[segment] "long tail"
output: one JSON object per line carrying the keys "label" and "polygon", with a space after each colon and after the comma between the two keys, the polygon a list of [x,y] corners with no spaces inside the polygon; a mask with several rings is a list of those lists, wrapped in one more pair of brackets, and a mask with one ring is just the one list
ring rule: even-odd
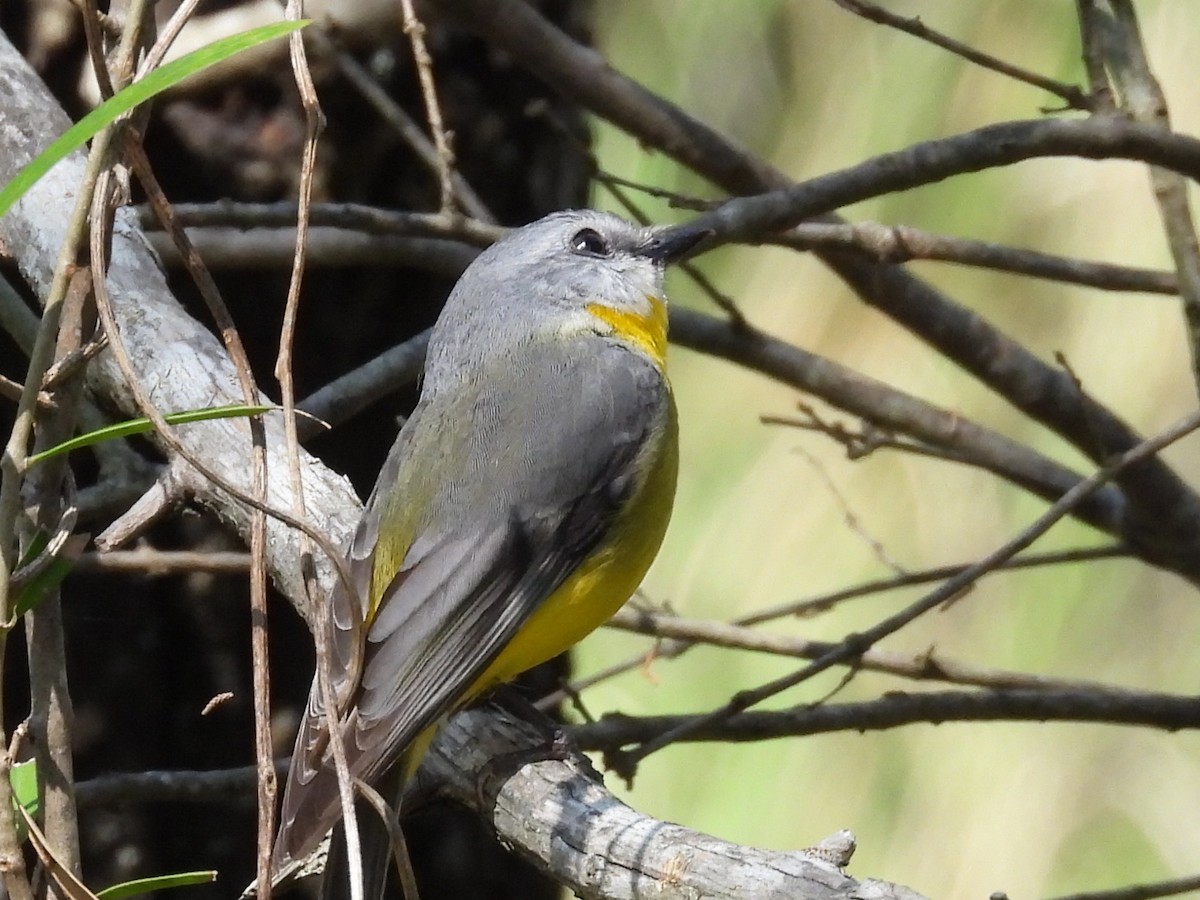
{"label": "long tail", "polygon": [[[374,806],[360,798],[355,807],[359,835],[363,884],[363,900],[382,900],[389,878],[395,868],[393,863],[394,851],[391,833]],[[320,900],[350,900],[350,866],[346,851],[344,824],[340,821],[333,831],[320,892]],[[402,793],[412,769],[406,758],[393,768],[375,788],[379,795],[390,804],[392,815],[398,815]],[[404,900],[419,900],[419,897],[405,897]]]}

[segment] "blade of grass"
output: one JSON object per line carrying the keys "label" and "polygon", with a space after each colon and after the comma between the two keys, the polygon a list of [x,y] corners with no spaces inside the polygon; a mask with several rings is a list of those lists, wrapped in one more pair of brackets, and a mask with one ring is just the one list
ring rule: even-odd
{"label": "blade of grass", "polygon": [[[64,453],[105,441],[153,431],[153,423],[147,418],[136,418],[116,423],[78,436],[27,458],[27,466]],[[234,417],[247,417],[278,409],[274,406],[233,404],[224,406],[166,414],[165,419],[169,424],[176,425]]]}
{"label": "blade of grass", "polygon": [[18,199],[59,161],[92,138],[102,129],[133,108],[196,73],[247,49],[288,34],[306,26],[309,20],[273,23],[220,39],[159,67],[142,79],[131,84],[95,108],[48,146],[0,190],[0,216],[4,215]]}
{"label": "blade of grass", "polygon": [[210,883],[216,880],[217,872],[213,870],[204,870],[149,877],[125,882],[111,886],[96,893],[99,900],[123,900],[128,897],[141,895],[155,891],[179,887]]}

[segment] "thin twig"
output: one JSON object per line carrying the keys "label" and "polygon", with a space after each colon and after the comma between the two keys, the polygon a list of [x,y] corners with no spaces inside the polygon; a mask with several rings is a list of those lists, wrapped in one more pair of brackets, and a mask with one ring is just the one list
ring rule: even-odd
{"label": "thin twig", "polygon": [[[968,564],[935,568],[863,583],[815,597],[766,608],[734,620],[730,626],[740,628],[788,617],[808,617],[828,611],[843,601],[872,596],[897,589],[940,581],[963,572]],[[996,568],[996,572],[1076,562],[1129,557],[1131,552],[1118,544],[1105,547],[1079,549],[1021,556],[1007,561]],[[647,654],[639,653],[578,680],[539,699],[537,707],[546,710],[594,685],[646,665]],[[695,646],[695,642],[682,639],[658,640],[651,652],[654,659],[673,659]],[[946,663],[946,669],[952,671],[963,664]],[[620,620],[616,618],[611,624],[615,627],[622,627]],[[943,658],[937,658],[937,667],[942,669]],[[624,611],[617,616],[627,616]]]}
{"label": "thin twig", "polygon": [[[666,639],[690,646],[697,644],[764,653],[793,658],[817,659],[835,648],[835,643],[767,632],[742,625],[716,621],[682,618],[678,616],[633,609],[626,607],[606,623],[608,628]],[[874,647],[864,652],[853,664],[860,669],[921,681],[938,681],[953,684],[992,688],[1042,690],[1111,691],[1120,689],[1093,681],[1050,677],[975,665],[939,655],[933,647],[922,653],[898,653]]]}
{"label": "thin twig", "polygon": [[1076,893],[1057,897],[1052,900],[1146,900],[1200,891],[1200,874],[1173,880],[1133,885],[1110,890]]}
{"label": "thin twig", "polygon": [[[305,503],[299,461],[299,439],[297,435],[292,359],[301,286],[307,253],[309,217],[318,138],[325,122],[312,79],[302,38],[298,32],[291,35],[289,46],[291,66],[305,113],[306,136],[297,204],[296,239],[275,373],[281,388],[284,411],[288,466],[293,490],[293,512],[299,518],[306,518]],[[329,614],[327,603],[318,603],[310,546],[302,535],[300,546],[300,561],[304,586],[310,605],[317,610],[317,684],[324,686],[320,693],[322,710],[329,730],[340,794],[350,871],[350,892],[352,900],[361,900],[363,893],[362,869],[358,847],[358,828],[351,780],[341,736],[334,723],[338,722],[337,708],[330,688],[328,646],[321,638],[327,633],[325,619]],[[271,833],[260,834],[258,884],[259,897],[270,880]],[[266,721],[257,757],[260,775],[271,768],[271,747]],[[299,19],[303,14],[303,0],[288,0],[287,9],[288,18]],[[267,634],[263,633],[263,651],[265,656]],[[260,793],[260,818],[264,800]]]}
{"label": "thin twig", "polygon": [[[1158,129],[1165,134],[1170,133],[1170,120],[1164,93],[1150,69],[1133,5],[1126,0],[1112,0],[1113,16],[1098,12],[1094,17],[1104,60],[1117,89],[1119,108],[1129,113],[1134,120]],[[1179,174],[1157,166],[1150,166],[1150,180],[1175,266],[1191,345],[1193,378],[1200,393],[1200,249],[1189,206],[1187,181]]]}
{"label": "thin twig", "polygon": [[402,891],[402,896],[407,900],[420,900],[410,855],[397,812],[389,804],[373,787],[360,779],[355,778],[355,789],[372,807],[384,826],[389,837]]}
{"label": "thin twig", "polygon": [[[751,625],[786,617],[806,618],[829,611],[844,601],[863,598],[902,588],[919,586],[958,576],[967,570],[972,564],[968,563],[930,568],[866,582],[820,595],[761,609],[738,620],[739,624]],[[1131,550],[1123,545],[1112,544],[1106,546],[1030,554],[1012,558],[995,567],[992,572],[1013,571],[1071,563],[1128,558],[1132,556]]]}
{"label": "thin twig", "polygon": [[101,14],[96,5],[96,0],[82,0],[81,19],[92,73],[96,79],[101,98],[106,99],[114,94],[114,89],[105,58],[105,38],[100,22]]}
{"label": "thin twig", "polygon": [[425,27],[416,14],[412,0],[400,0],[403,19],[403,29],[410,39],[428,122],[437,153],[440,193],[440,211],[447,214],[454,209],[455,194],[451,175],[454,169],[454,155],[451,146],[451,138],[444,125],[433,73],[433,63],[425,41]]}
{"label": "thin twig", "polygon": [[1071,108],[1085,110],[1093,108],[1092,98],[1078,87],[1058,81],[1001,60],[924,25],[919,18],[907,18],[891,13],[863,0],[833,0],[837,5],[870,21],[890,27],[912,35],[951,52],[974,64],[1054,94],[1064,100]]}
{"label": "thin twig", "polygon": [[[255,705],[255,743],[260,762],[259,869],[259,888],[268,892],[260,895],[269,900],[269,863],[275,801],[274,770],[260,761],[264,756],[269,760],[271,748],[269,725],[269,675],[267,669],[266,620],[267,615],[265,553],[266,517],[262,509],[254,509],[251,516],[249,545],[254,562],[250,572],[251,628]],[[216,324],[236,372],[244,403],[253,404],[259,395],[248,357],[236,326],[209,271],[184,231],[173,218],[169,203],[156,178],[136,132],[130,131],[126,145],[127,154],[152,207],[171,235]],[[251,439],[252,495],[261,505],[265,505],[268,483],[264,426],[260,417],[251,417],[249,424]]]}
{"label": "thin twig", "polygon": [[[322,202],[310,204],[309,220],[312,226],[329,226],[377,234],[446,238],[483,248],[500,239],[508,231],[485,218],[403,211],[355,203]],[[205,203],[175,204],[176,219],[187,228],[210,227],[227,227],[247,230],[258,227],[271,228],[294,227],[298,214],[297,204],[289,201],[261,203],[221,200]],[[143,206],[138,208],[140,224],[150,232],[160,227],[151,210]]]}
{"label": "thin twig", "polygon": [[863,251],[882,263],[900,263],[919,259],[940,261],[1115,291],[1135,291],[1171,295],[1178,294],[1178,280],[1173,272],[1115,265],[1096,261],[1074,259],[990,242],[941,235],[904,225],[892,226],[871,222],[844,224],[815,222],[801,224],[778,236],[766,239],[765,243],[787,246],[800,250],[823,249],[847,249]]}
{"label": "thin twig", "polygon": [[829,437],[845,449],[847,459],[854,461],[864,459],[880,449],[891,449],[910,454],[968,465],[981,466],[983,461],[963,452],[939,447],[917,439],[910,440],[902,439],[867,421],[857,430],[836,422],[830,422],[819,416],[808,404],[800,403],[798,408],[807,418],[797,419],[789,416],[761,415],[758,420],[766,425],[780,425],[799,430],[811,431]]}
{"label": "thin twig", "polygon": [[[322,32],[314,32],[314,40],[318,48],[330,57],[341,73],[376,111],[384,122],[397,133],[428,169],[438,176],[441,186],[444,169],[439,151],[407,112],[394,101],[365,68],[350,54],[337,46]],[[494,221],[491,212],[471,186],[456,170],[451,169],[449,176],[454,199],[458,209],[470,216],[483,221]]]}
{"label": "thin twig", "polygon": [[1192,696],[1125,690],[1048,690],[1000,689],[915,692],[894,692],[874,700],[823,705],[804,704],[781,710],[743,712],[717,719],[707,714],[639,717],[611,713],[597,722],[570,727],[570,734],[581,750],[604,751],[606,762],[623,764],[621,758],[629,752],[619,749],[632,744],[646,746],[667,735],[678,733],[684,741],[748,742],[847,731],[879,731],[915,724],[994,721],[1033,722],[1081,722],[1151,728],[1171,732],[1200,729],[1200,699]]}
{"label": "thin twig", "polygon": [[794,452],[804,458],[828,491],[841,511],[844,522],[851,532],[863,540],[867,545],[876,559],[897,574],[905,574],[905,568],[891,557],[882,541],[874,536],[863,524],[860,518],[854,511],[849,501],[840,490],[826,469],[817,458],[802,447],[795,447]]}
{"label": "thin twig", "polygon": [[1082,45],[1082,56],[1088,77],[1089,95],[1093,98],[1093,113],[1115,113],[1116,107],[1111,87],[1104,64],[1104,54],[1100,43],[1099,28],[1097,17],[1100,13],[1093,0],[1077,0],[1077,15],[1079,19]]}
{"label": "thin twig", "polygon": [[[68,678],[60,593],[57,588],[49,592],[25,618],[31,705],[27,722],[42,791],[41,820],[58,862],[75,876],[81,875],[79,825],[74,793],[73,739],[72,728],[74,718]],[[26,509],[33,519],[22,531],[23,552],[36,535],[56,534],[54,541],[66,544],[75,515],[70,508],[75,485],[65,457],[59,456],[33,467],[27,474],[23,491]],[[55,355],[61,360],[76,352],[94,328],[95,313],[88,310],[92,288],[90,267],[78,267],[72,275],[61,318]],[[68,379],[55,389],[56,406],[53,412],[38,416],[34,451],[43,451],[68,439],[74,434],[84,387],[79,369]],[[14,582],[23,576],[20,570],[14,574]],[[86,538],[74,538],[76,543],[86,543]]]}
{"label": "thin twig", "polygon": [[138,68],[138,78],[142,78],[147,74],[158,68],[185,25],[191,19],[202,0],[184,0],[174,11],[155,42]]}
{"label": "thin twig", "polygon": [[249,573],[251,558],[248,553],[235,551],[166,551],[143,546],[131,550],[102,553],[84,553],[75,563],[73,571],[80,574],[135,574],[145,577],[168,577],[191,574],[217,574],[244,575]]}
{"label": "thin twig", "polygon": [[[10,575],[14,562],[15,540],[21,488],[37,404],[36,399],[44,374],[53,360],[62,310],[70,281],[83,248],[94,190],[104,177],[114,136],[119,125],[109,125],[93,141],[87,168],[60,250],[51,287],[44,302],[42,319],[32,351],[16,416],[0,465],[0,621],[9,621]],[[0,869],[9,896],[16,900],[33,900],[17,838],[13,816],[0,816]],[[136,0],[130,4],[129,15],[118,53],[118,66],[131,61],[141,36],[141,24],[147,8],[146,0]],[[0,808],[11,809],[7,767],[9,761],[6,755],[0,767],[0,779],[6,783],[0,791]],[[7,642],[8,628],[0,629],[0,662],[4,659]]]}

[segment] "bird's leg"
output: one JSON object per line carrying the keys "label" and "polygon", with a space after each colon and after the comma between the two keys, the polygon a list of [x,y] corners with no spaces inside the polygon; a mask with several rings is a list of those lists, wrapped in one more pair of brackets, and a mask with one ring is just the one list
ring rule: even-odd
{"label": "bird's leg", "polygon": [[496,797],[506,781],[525,765],[548,760],[568,761],[599,782],[603,782],[603,778],[593,765],[590,759],[575,747],[565,727],[532,704],[520,690],[508,685],[501,685],[490,694],[487,701],[503,713],[536,727],[544,737],[543,742],[521,749],[496,755],[482,767],[476,781],[476,797],[479,810],[486,813],[494,808]]}

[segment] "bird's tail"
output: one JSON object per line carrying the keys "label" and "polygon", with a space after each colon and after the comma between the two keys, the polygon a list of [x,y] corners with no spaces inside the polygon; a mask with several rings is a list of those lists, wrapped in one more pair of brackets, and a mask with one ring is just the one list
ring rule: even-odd
{"label": "bird's tail", "polygon": [[[355,805],[363,883],[363,900],[382,900],[390,877],[395,872],[393,832],[372,803],[360,798]],[[350,880],[351,870],[346,847],[344,822],[339,821],[332,833],[320,893],[321,900],[351,900]],[[390,824],[399,832],[400,804],[404,789],[420,758],[409,750],[374,787],[379,796],[390,805],[390,814],[396,819]],[[420,900],[416,897],[403,896],[405,900]]]}
{"label": "bird's tail", "polygon": [[[359,801],[356,807],[361,856],[363,885],[363,900],[382,900],[392,866],[392,843],[389,831],[373,807],[364,801]],[[333,831],[320,891],[321,900],[351,900],[350,869],[346,849],[344,825],[340,822]]]}

